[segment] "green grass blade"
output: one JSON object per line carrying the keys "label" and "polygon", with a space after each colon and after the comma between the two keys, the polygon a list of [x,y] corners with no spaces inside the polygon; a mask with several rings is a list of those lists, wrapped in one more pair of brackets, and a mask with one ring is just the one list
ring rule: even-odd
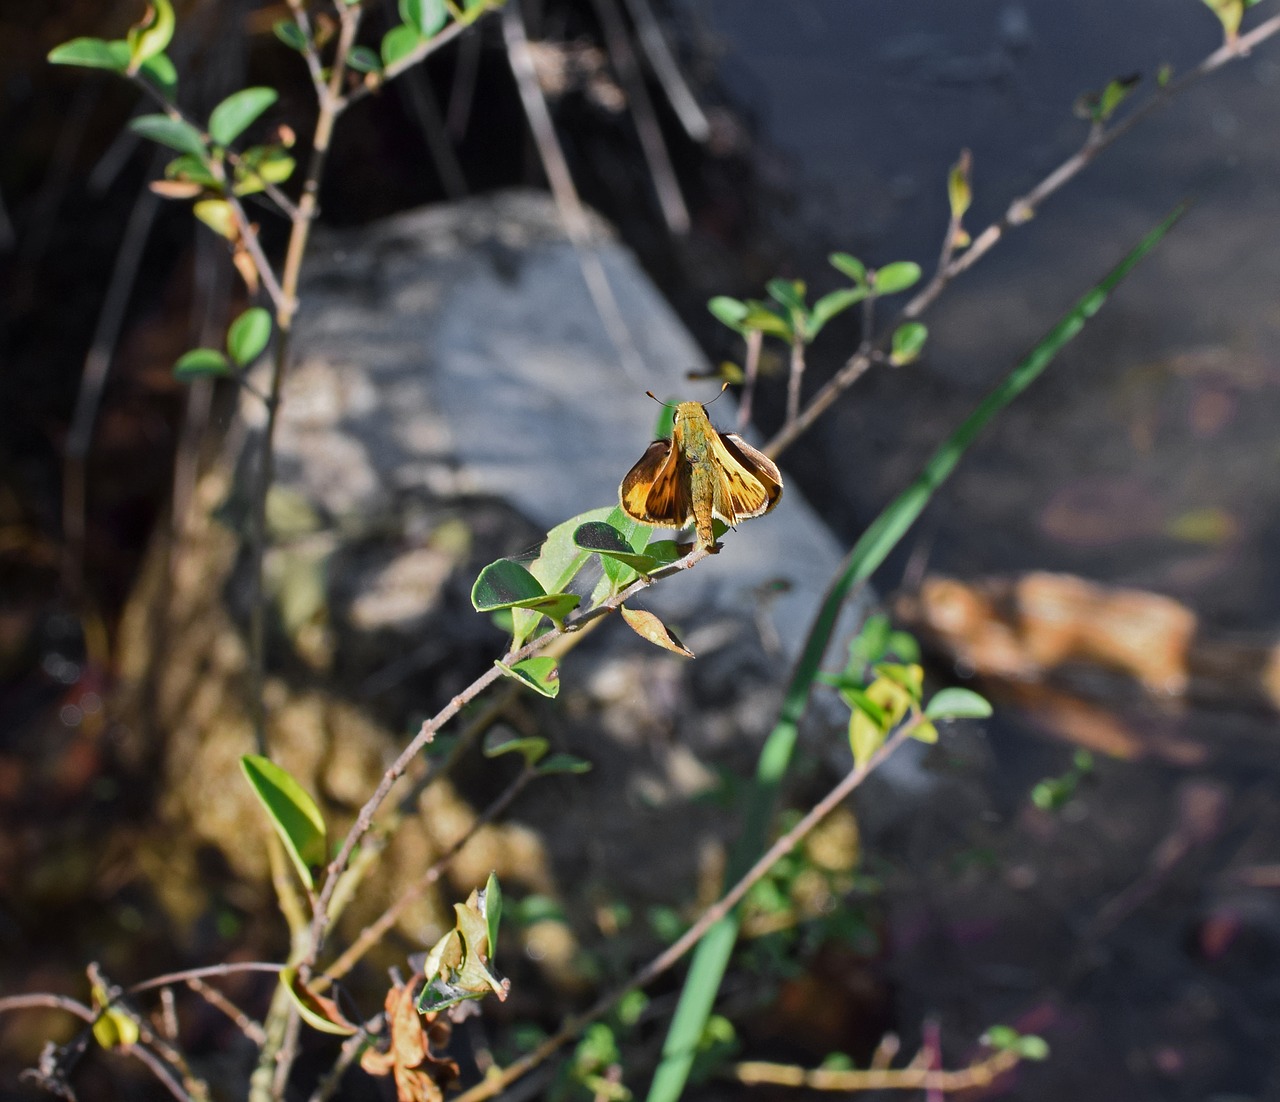
{"label": "green grass blade", "polygon": [[[866,581],[904,535],[987,423],[1035,380],[1056,355],[1079,332],[1130,270],[1163,238],[1185,211],[1185,204],[1178,207],[1140,241],[1097,285],[1084,295],[937,450],[914,482],[877,517],[851,550],[831,584],[814,621],[780,709],[778,721],[761,750],[744,829],[730,861],[729,883],[737,882],[763,850],[774,811],[775,798],[789,765],[803,712],[843,604],[853,589]],[[682,1092],[738,932],[739,914],[736,910],[712,928],[696,949],[646,1102],[675,1102]]]}

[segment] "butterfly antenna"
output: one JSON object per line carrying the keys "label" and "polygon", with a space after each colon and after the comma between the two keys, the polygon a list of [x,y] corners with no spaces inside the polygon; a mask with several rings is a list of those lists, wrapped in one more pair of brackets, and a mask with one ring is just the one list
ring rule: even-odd
{"label": "butterfly antenna", "polygon": [[704,406],[711,404],[719,398],[731,384],[726,380],[722,385],[721,389],[714,398],[704,404]]}
{"label": "butterfly antenna", "polygon": [[659,399],[656,396],[652,391],[646,391],[646,395],[665,408],[675,408],[671,404],[663,402]]}

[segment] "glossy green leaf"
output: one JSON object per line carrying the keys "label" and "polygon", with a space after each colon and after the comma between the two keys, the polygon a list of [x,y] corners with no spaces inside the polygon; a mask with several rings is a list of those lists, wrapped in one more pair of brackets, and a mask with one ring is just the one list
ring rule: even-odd
{"label": "glossy green leaf", "polygon": [[828,259],[829,263],[843,274],[848,276],[861,286],[867,284],[867,270],[864,264],[857,258],[845,252],[836,252],[829,255]]}
{"label": "glossy green leaf", "polygon": [[226,344],[228,353],[239,366],[244,367],[256,359],[266,346],[271,336],[272,324],[270,312],[261,307],[250,307],[234,320],[229,328]]}
{"label": "glossy green leaf", "polygon": [[537,656],[523,660],[510,667],[500,662],[495,663],[504,675],[510,677],[543,696],[554,698],[559,694],[559,670],[556,658],[544,656]]}
{"label": "glossy green leaf", "polygon": [[488,612],[499,609],[520,607],[536,609],[558,622],[580,603],[580,598],[573,594],[548,594],[538,580],[523,567],[513,561],[502,559],[490,564],[482,570],[472,590],[472,602],[477,611]]}
{"label": "glossy green leaf", "polygon": [[766,285],[766,289],[771,297],[786,309],[797,312],[803,312],[805,308],[806,285],[803,281],[779,279],[770,279]]}
{"label": "glossy green leaf", "polygon": [[480,900],[481,909],[486,921],[488,944],[487,949],[488,955],[491,959],[495,957],[503,904],[503,896],[496,873],[491,872]]}
{"label": "glossy green leaf", "polygon": [[522,755],[527,766],[531,767],[537,764],[546,754],[549,748],[548,740],[538,736],[514,736],[502,730],[492,730],[486,735],[483,746],[483,754],[490,759],[512,753],[518,753]]}
{"label": "glossy green leaf", "polygon": [[985,718],[992,715],[993,709],[989,702],[976,692],[960,687],[950,687],[941,690],[932,697],[925,710],[926,717],[934,720],[974,718]]}
{"label": "glossy green leaf", "polygon": [[239,235],[234,210],[225,199],[208,199],[193,204],[193,215],[220,236],[233,241]]}
{"label": "glossy green leaf", "polygon": [[921,278],[922,270],[918,264],[908,261],[891,263],[877,270],[875,277],[874,288],[877,295],[889,295],[903,291],[914,285]]}
{"label": "glossy green leaf", "polygon": [[567,774],[582,774],[590,771],[592,767],[590,762],[572,755],[560,753],[549,756],[538,764],[537,771],[540,775]]}
{"label": "glossy green leaf", "polygon": [[904,366],[917,360],[925,347],[928,335],[927,326],[918,322],[906,322],[896,329],[892,338],[890,356],[890,363],[894,366]]}
{"label": "glossy green leaf", "polygon": [[443,0],[399,0],[398,9],[403,23],[415,29],[422,38],[428,38],[434,35],[443,27],[447,17],[447,11]]}
{"label": "glossy green leaf", "polygon": [[178,151],[200,157],[206,157],[208,152],[203,138],[197,129],[185,121],[160,114],[151,114],[134,118],[129,123],[130,128],[141,136]]}
{"label": "glossy green leaf", "polygon": [[[541,546],[537,558],[527,566],[530,573],[548,593],[563,593],[592,558],[589,553],[576,546],[573,540],[573,532],[583,521],[604,518],[610,515],[611,508],[607,506],[590,510],[557,525],[551,529]],[[513,608],[512,613],[513,645],[518,648],[531,638],[541,619],[541,613],[530,609]]]}
{"label": "glossy green leaf", "polygon": [[290,48],[300,53],[304,53],[307,48],[306,36],[294,20],[280,20],[273,24],[273,32],[278,39]]}
{"label": "glossy green leaf", "polygon": [[220,351],[208,348],[197,348],[184,353],[175,364],[173,370],[175,377],[182,381],[190,381],[196,378],[210,376],[225,376],[230,374],[231,370],[227,357]]}
{"label": "glossy green leaf", "polygon": [[296,966],[290,965],[281,970],[280,981],[301,1018],[314,1029],[329,1034],[341,1036],[350,1036],[358,1032],[359,1027],[347,1020],[341,1013],[335,1001],[312,991],[301,981]]}
{"label": "glossy green leaf", "polygon": [[574,544],[583,550],[596,553],[622,563],[644,576],[661,567],[662,562],[651,555],[633,550],[632,546],[617,529],[602,521],[593,521],[579,526],[573,533]]}
{"label": "glossy green leaf", "polygon": [[816,300],[809,316],[808,335],[812,340],[830,319],[866,298],[869,292],[863,288],[844,288],[829,293]]}
{"label": "glossy green leaf", "polygon": [[425,40],[413,26],[403,24],[389,30],[381,41],[380,52],[384,67],[389,68],[408,56]]}
{"label": "glossy green leaf", "polygon": [[165,169],[165,179],[189,181],[201,185],[202,187],[216,189],[221,187],[221,183],[209,170],[202,158],[188,154],[184,154],[169,162]]}
{"label": "glossy green leaf", "polygon": [[213,110],[209,118],[208,131],[212,140],[223,147],[228,146],[278,100],[278,92],[271,87],[249,87],[241,90],[225,98]]}
{"label": "glossy green leaf", "polygon": [[767,335],[774,336],[787,341],[791,340],[793,330],[789,321],[778,313],[774,308],[756,300],[749,300],[748,311],[741,324],[747,329],[755,329]]}
{"label": "glossy green leaf", "polygon": [[382,69],[382,63],[378,54],[373,50],[363,46],[355,46],[351,51],[348,57],[347,62],[350,68],[356,71],[366,73],[380,73]]}
{"label": "glossy green leaf", "polygon": [[728,327],[738,331],[742,331],[744,319],[749,311],[746,303],[728,296],[717,296],[708,301],[708,310],[715,318]]}
{"label": "glossy green leaf", "polygon": [[105,69],[122,73],[128,68],[130,57],[129,44],[123,40],[106,40],[90,37],[80,37],[60,45],[51,50],[47,56],[50,63]]}
{"label": "glossy green leaf", "polygon": [[267,812],[271,822],[292,860],[301,880],[309,890],[314,890],[315,884],[312,870],[323,866],[327,858],[325,825],[320,810],[310,796],[290,774],[267,758],[257,755],[246,755],[241,758],[242,770]]}
{"label": "glossy green leaf", "polygon": [[136,72],[148,60],[163,52],[171,42],[176,24],[174,11],[171,0],[149,0],[143,21],[129,30],[127,40],[130,50],[130,70]]}
{"label": "glossy green leaf", "polygon": [[139,74],[151,83],[161,94],[166,101],[173,102],[176,93],[178,78],[177,70],[171,58],[167,54],[161,53],[147,59],[140,68]]}

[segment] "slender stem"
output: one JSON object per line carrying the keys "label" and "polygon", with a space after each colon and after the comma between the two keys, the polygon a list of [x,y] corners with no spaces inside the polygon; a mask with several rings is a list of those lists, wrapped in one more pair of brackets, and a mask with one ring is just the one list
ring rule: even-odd
{"label": "slender stem", "polygon": [[[973,266],[1011,229],[1028,221],[1043,202],[1084,169],[1103,151],[1191,85],[1230,62],[1246,56],[1252,48],[1280,32],[1280,15],[1269,18],[1234,42],[1222,45],[1179,79],[1166,85],[1126,118],[1100,133],[1092,129],[1084,145],[1047,175],[1027,193],[1013,200],[1002,216],[978,234],[964,252],[952,258],[902,310],[899,319],[911,319],[920,316],[955,278]],[[868,355],[860,350],[823,386],[794,421],[789,419],[763,450],[774,458],[798,439],[872,363]]]}
{"label": "slender stem", "polygon": [[744,367],[744,382],[739,398],[739,429],[744,430],[750,423],[754,392],[758,376],[759,363],[764,333],[758,329],[750,329],[747,334]]}
{"label": "slender stem", "polygon": [[764,1084],[807,1088],[813,1090],[850,1092],[880,1090],[925,1090],[946,1094],[987,1086],[1020,1063],[1020,1056],[1012,1050],[998,1050],[980,1061],[962,1069],[948,1071],[919,1067],[894,1069],[846,1070],[808,1069],[759,1061],[741,1062],[732,1067],[735,1078],[747,1085]]}
{"label": "slender stem", "polygon": [[786,424],[792,424],[800,414],[801,385],[805,367],[803,335],[798,332],[792,337],[790,353],[790,369],[788,382]]}
{"label": "slender stem", "polygon": [[93,1022],[97,1015],[94,1009],[72,998],[50,993],[30,993],[16,996],[0,997],[0,1014],[9,1011],[32,1009],[59,1009],[72,1014],[87,1022]]}
{"label": "slender stem", "polygon": [[323,991],[329,983],[342,977],[377,943],[410,905],[420,899],[441,877],[451,862],[481,828],[496,819],[537,775],[537,769],[526,767],[511,783],[436,860],[413,885],[404,891],[396,901],[362,931],[345,951],[323,971],[309,987],[314,991]]}
{"label": "slender stem", "polygon": [[[318,113],[300,199],[295,207],[281,276],[279,297],[273,295],[278,330],[266,409],[266,421],[260,442],[257,481],[253,495],[250,534],[250,644],[251,668],[250,705],[258,753],[267,754],[265,700],[266,652],[266,610],[264,601],[263,568],[267,538],[267,498],[274,479],[274,442],[284,383],[292,350],[293,322],[297,308],[297,292],[310,229],[317,214],[319,185],[330,147],[334,125],[343,104],[340,92],[346,71],[346,60],[358,30],[361,8],[338,5],[341,23],[335,56],[327,85],[317,85]],[[256,234],[248,233],[245,242],[252,248],[257,245]]]}
{"label": "slender stem", "polygon": [[903,726],[889,738],[869,760],[851,771],[790,830],[780,837],[718,902],[709,907],[685,933],[623,984],[600,998],[586,1010],[567,1019],[554,1035],[498,1073],[491,1073],[485,1080],[456,1097],[452,1102],[478,1102],[491,1097],[543,1062],[580,1033],[588,1025],[605,1015],[631,991],[645,986],[674,966],[707,932],[741,901],[754,884],[764,877],[776,862],[788,853],[905,741],[921,720],[917,718]]}

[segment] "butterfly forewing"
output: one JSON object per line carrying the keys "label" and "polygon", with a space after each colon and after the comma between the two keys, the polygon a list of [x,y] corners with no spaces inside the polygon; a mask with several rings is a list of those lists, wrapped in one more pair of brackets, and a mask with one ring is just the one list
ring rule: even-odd
{"label": "butterfly forewing", "polygon": [[623,510],[631,516],[646,523],[679,529],[690,521],[692,512],[688,473],[684,470],[682,457],[669,439],[651,443],[642,457],[625,476],[620,488],[620,502]]}
{"label": "butterfly forewing", "polygon": [[782,488],[780,472],[774,463],[735,433],[716,433],[713,439],[712,448],[718,473],[716,489],[715,512],[728,524],[734,524],[739,520],[758,516],[769,511],[780,497]]}

